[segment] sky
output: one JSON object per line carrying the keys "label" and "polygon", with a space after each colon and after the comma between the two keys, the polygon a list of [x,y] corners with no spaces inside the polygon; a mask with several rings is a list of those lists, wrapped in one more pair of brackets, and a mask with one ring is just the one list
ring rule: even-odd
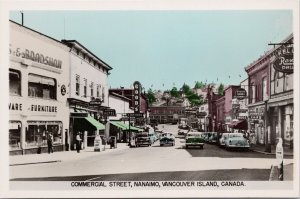
{"label": "sky", "polygon": [[[163,90],[170,89],[174,86],[179,88],[185,83],[193,87],[197,81],[220,83],[227,85],[237,85],[248,77],[244,68],[257,59],[272,47],[267,44],[280,42],[292,33],[292,11],[284,10],[259,10],[217,11],[200,10],[198,11],[24,11],[24,25],[58,40],[67,39],[76,40],[113,68],[108,80],[111,88],[124,87],[129,89],[135,80],[140,81],[144,89]],[[10,12],[10,20],[21,23],[21,15],[19,11]]]}

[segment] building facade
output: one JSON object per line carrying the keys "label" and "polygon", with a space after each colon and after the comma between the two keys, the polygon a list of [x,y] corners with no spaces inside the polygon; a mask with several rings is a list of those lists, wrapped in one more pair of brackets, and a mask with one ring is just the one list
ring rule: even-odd
{"label": "building facade", "polygon": [[216,99],[216,118],[217,132],[225,132],[226,128],[225,127],[225,96],[220,97],[217,101]]}
{"label": "building facade", "polygon": [[271,144],[276,144],[276,138],[281,137],[283,141],[283,145],[293,147],[294,117],[293,89],[293,73],[284,73],[276,70],[274,66],[276,63],[276,58],[286,54],[293,54],[293,45],[290,43],[293,43],[293,35],[291,35],[283,41],[284,45],[277,46],[271,56],[270,71],[270,97],[268,101],[270,127],[271,133]]}
{"label": "building facade", "polygon": [[266,137],[265,133],[267,124],[266,125],[267,113],[267,100],[269,99],[270,89],[270,52],[267,52],[257,60],[252,63],[248,66],[245,69],[248,75],[248,84],[249,88],[248,93],[248,107],[249,121],[248,119],[249,125],[250,135],[252,139],[251,142],[254,144],[266,144]]}
{"label": "building facade", "polygon": [[54,150],[65,150],[65,147],[68,142],[69,122],[69,110],[67,102],[68,94],[70,92],[69,83],[69,47],[54,39],[28,28],[14,22],[10,21],[10,55],[9,78],[9,91],[10,95],[9,102],[9,142],[10,154],[42,153],[47,151],[47,138],[52,134],[53,140],[53,146]]}
{"label": "building facade", "polygon": [[240,88],[240,86],[236,86],[230,85],[232,86],[228,86],[224,91],[225,100],[224,103],[224,110],[225,124],[225,128],[227,132],[231,132],[233,131],[232,124],[234,121],[234,105],[236,104],[234,99],[235,97],[235,93],[238,88]]}
{"label": "building facade", "polygon": [[108,138],[109,130],[109,124],[108,122],[109,118],[105,116],[105,110],[109,109],[108,104],[108,78],[109,72],[112,68],[81,44],[75,40],[62,40],[63,43],[70,48],[69,54],[70,64],[70,69],[69,73],[70,77],[70,89],[68,101],[69,105],[70,133],[69,141],[71,150],[75,149],[76,135],[79,134],[83,141],[83,148],[91,146],[94,146],[94,141],[95,137],[98,133],[103,137]]}

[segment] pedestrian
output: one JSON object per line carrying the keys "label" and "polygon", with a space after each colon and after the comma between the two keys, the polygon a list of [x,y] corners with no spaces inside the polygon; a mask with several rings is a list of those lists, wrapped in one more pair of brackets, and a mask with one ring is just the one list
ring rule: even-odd
{"label": "pedestrian", "polygon": [[77,153],[80,153],[81,147],[81,138],[79,133],[77,133],[76,140],[76,147]]}
{"label": "pedestrian", "polygon": [[48,150],[48,154],[53,153],[53,137],[51,133],[49,133],[48,136],[47,142]]}

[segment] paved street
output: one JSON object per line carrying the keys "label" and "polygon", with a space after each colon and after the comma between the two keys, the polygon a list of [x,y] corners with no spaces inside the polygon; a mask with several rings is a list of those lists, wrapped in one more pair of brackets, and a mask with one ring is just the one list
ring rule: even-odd
{"label": "paved street", "polygon": [[[206,144],[203,151],[198,148],[186,150],[184,146],[184,139],[176,138],[175,146],[168,146],[160,147],[157,141],[152,147],[124,148],[123,150],[113,151],[109,153],[94,153],[91,155],[80,158],[81,154],[75,159],[68,159],[65,161],[41,164],[37,164],[10,166],[10,180],[62,180],[66,181],[71,180],[250,180],[268,180],[269,178],[271,165],[276,161],[274,156],[248,151],[228,151],[215,145]],[[177,132],[177,125],[163,125],[165,131]],[[285,164],[292,163],[293,159],[285,159]],[[158,127],[162,130],[162,124]],[[75,152],[66,152],[70,154]]]}

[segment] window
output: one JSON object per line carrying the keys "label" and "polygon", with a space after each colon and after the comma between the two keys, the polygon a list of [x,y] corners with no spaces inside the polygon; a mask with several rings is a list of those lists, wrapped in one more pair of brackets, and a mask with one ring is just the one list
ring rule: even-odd
{"label": "window", "polygon": [[267,100],[268,96],[267,91],[267,77],[264,77],[262,81],[262,91],[263,101]]}
{"label": "window", "polygon": [[256,86],[255,87],[254,83],[251,83],[250,88],[250,103],[255,103],[256,93],[256,88],[255,90]]}
{"label": "window", "polygon": [[94,89],[94,85],[92,81],[90,86],[91,90],[91,97],[95,96],[94,95],[93,93]]}
{"label": "window", "polygon": [[105,90],[103,86],[102,88],[102,99],[103,103],[105,99]]}
{"label": "window", "polygon": [[10,95],[21,95],[21,75],[20,71],[12,69],[9,69],[9,89]]}
{"label": "window", "polygon": [[78,75],[76,75],[76,95],[79,96],[80,94],[80,76]]}
{"label": "window", "polygon": [[87,79],[84,79],[84,97],[87,97]]}
{"label": "window", "polygon": [[47,145],[47,138],[51,133],[53,137],[53,144],[62,144],[62,123],[60,122],[50,122],[52,121],[47,122],[43,121],[39,121],[31,122],[29,120],[25,139],[27,148],[28,147],[45,146]]}
{"label": "window", "polygon": [[96,90],[97,94],[97,97],[100,97],[100,87],[101,86],[97,85],[97,92]]}
{"label": "window", "polygon": [[22,125],[20,121],[9,121],[9,146],[10,150],[19,149],[21,149],[21,143],[20,145],[21,139],[21,125]]}
{"label": "window", "polygon": [[47,99],[56,99],[56,80],[52,78],[42,76],[34,74],[29,74],[28,77],[28,96],[33,97]]}

